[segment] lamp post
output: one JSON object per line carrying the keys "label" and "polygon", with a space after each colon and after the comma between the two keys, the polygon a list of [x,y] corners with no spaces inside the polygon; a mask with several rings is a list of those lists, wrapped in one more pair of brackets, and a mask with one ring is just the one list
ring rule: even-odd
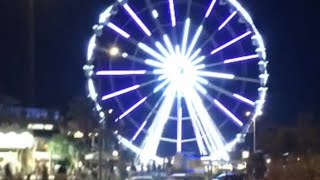
{"label": "lamp post", "polygon": [[254,120],[253,123],[253,153],[256,153],[256,120]]}

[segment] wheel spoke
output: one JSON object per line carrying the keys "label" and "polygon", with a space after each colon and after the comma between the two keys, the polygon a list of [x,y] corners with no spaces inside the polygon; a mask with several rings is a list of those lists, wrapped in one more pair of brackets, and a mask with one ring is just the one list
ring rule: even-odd
{"label": "wheel spoke", "polygon": [[186,18],[188,19],[186,20],[184,29],[183,38],[182,42],[181,55],[185,55],[186,51],[189,32],[190,26],[190,20],[191,22],[190,18]]}
{"label": "wheel spoke", "polygon": [[215,5],[217,0],[212,0],[212,2],[210,4],[205,16],[205,18],[208,18],[212,11],[214,6]]}
{"label": "wheel spoke", "polygon": [[166,61],[166,58],[165,57],[161,55],[153,49],[147,45],[141,42],[139,44],[138,42],[138,47],[144,51],[145,52],[152,56],[158,60],[164,62]]}
{"label": "wheel spoke", "polygon": [[114,97],[130,92],[135,90],[141,87],[141,85],[136,85],[129,87],[119,91],[106,95],[102,97],[102,100],[107,100]]}
{"label": "wheel spoke", "polygon": [[234,63],[237,62],[249,60],[254,59],[256,59],[260,56],[257,54],[253,54],[255,55],[251,55],[239,57],[235,58],[229,59],[224,60],[224,64]]}
{"label": "wheel spoke", "polygon": [[183,127],[182,122],[182,112],[181,97],[182,99],[181,94],[181,92],[177,92],[177,152],[181,152],[182,150],[182,125]]}
{"label": "wheel spoke", "polygon": [[[188,57],[190,56],[196,44],[197,43],[203,29],[203,28],[202,24],[201,26],[199,26],[189,46],[187,52],[185,56]],[[201,49],[200,50],[201,52]]]}
{"label": "wheel spoke", "polygon": [[107,100],[118,96],[123,94],[128,93],[132,91],[136,90],[142,87],[144,87],[153,83],[159,80],[152,80],[147,82],[146,82],[142,84],[136,85],[120,90],[107,95],[104,95],[102,98],[102,100]]}
{"label": "wheel spoke", "polygon": [[137,75],[152,74],[152,72],[149,72],[145,70],[99,70],[101,71],[97,71],[96,75],[103,76],[113,76],[130,75]]}
{"label": "wheel spoke", "polygon": [[219,31],[223,29],[232,19],[237,13],[237,11],[233,11],[235,12],[231,13],[231,15],[220,25],[218,29]]}
{"label": "wheel spoke", "polygon": [[165,34],[164,33],[164,31],[161,25],[161,24],[158,19],[159,15],[158,11],[155,9],[154,8],[150,0],[145,0],[146,3],[149,10],[153,17],[153,20],[156,25],[158,30],[159,30],[161,35]]}
{"label": "wheel spoke", "polygon": [[236,116],[223,105],[217,100],[215,98],[214,102],[217,107],[224,112],[227,116],[231,118],[235,124],[241,127],[243,126],[243,122],[239,120]]}
{"label": "wheel spoke", "polygon": [[143,123],[141,125],[138,130],[133,137],[132,136],[131,142],[136,140],[136,139],[143,130],[147,123],[150,119],[152,115],[156,110],[159,106],[164,97],[164,95],[162,95],[157,101],[153,108],[151,109]]}
{"label": "wheel spoke", "polygon": [[146,34],[149,36],[153,35],[152,34],[151,32],[142,21],[136,14],[132,9],[127,3],[125,3],[122,5],[127,12],[134,20],[138,25],[144,32]]}
{"label": "wheel spoke", "polygon": [[144,61],[145,63],[145,64],[158,68],[164,68],[164,64],[163,64],[158,61],[150,59],[148,59]]}
{"label": "wheel spoke", "polygon": [[233,44],[244,38],[249,35],[253,33],[250,31],[249,31],[245,33],[232,40],[217,48],[212,51],[211,54],[212,55],[220,51]]}
{"label": "wheel spoke", "polygon": [[197,71],[197,75],[204,77],[218,78],[225,79],[234,79],[235,77],[236,76],[232,74],[222,73],[217,72],[205,71]]}
{"label": "wheel spoke", "polygon": [[176,25],[175,8],[173,0],[168,0],[169,2],[169,7],[171,19],[172,25],[172,27],[175,27]]}
{"label": "wheel spoke", "polygon": [[120,35],[127,39],[130,38],[130,34],[126,32],[111,22],[109,22],[108,21],[107,26],[116,32]]}
{"label": "wheel spoke", "polygon": [[137,108],[138,107],[147,100],[148,97],[145,97],[143,98],[131,107],[116,119],[115,122],[117,122],[122,119]]}
{"label": "wheel spoke", "polygon": [[233,94],[234,97],[243,102],[252,106],[253,106],[256,104],[251,100],[238,94]]}

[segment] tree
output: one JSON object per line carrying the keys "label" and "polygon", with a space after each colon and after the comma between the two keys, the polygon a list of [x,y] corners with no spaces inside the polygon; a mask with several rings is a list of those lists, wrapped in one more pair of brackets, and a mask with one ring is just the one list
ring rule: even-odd
{"label": "tree", "polygon": [[53,138],[49,141],[48,146],[49,150],[53,155],[57,155],[61,157],[63,160],[67,161],[66,164],[67,162],[70,166],[72,164],[74,157],[75,159],[76,150],[73,144],[68,138],[62,135],[56,135],[52,137]]}

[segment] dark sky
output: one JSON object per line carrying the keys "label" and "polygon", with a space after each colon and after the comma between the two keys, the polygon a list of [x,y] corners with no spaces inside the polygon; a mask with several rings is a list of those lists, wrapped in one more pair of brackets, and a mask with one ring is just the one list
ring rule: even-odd
{"label": "dark sky", "polygon": [[[267,101],[267,114],[275,120],[283,122],[291,121],[299,112],[319,112],[320,90],[319,72],[320,64],[320,3],[315,0],[281,0],[241,0],[253,17],[267,44],[268,52],[270,80],[269,85],[269,95]],[[111,0],[35,0],[36,28],[36,73],[36,94],[35,105],[53,108],[61,108],[74,96],[85,96],[84,79],[82,69],[85,59],[86,46],[91,33],[91,27],[97,20],[98,15]],[[0,50],[1,54],[0,87],[0,94],[10,95],[26,103],[26,97],[28,84],[27,71],[28,58],[27,53],[28,39],[27,0],[0,0]]]}

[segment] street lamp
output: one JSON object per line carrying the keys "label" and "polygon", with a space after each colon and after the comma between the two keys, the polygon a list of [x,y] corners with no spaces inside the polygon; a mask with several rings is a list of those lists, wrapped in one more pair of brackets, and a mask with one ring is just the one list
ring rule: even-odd
{"label": "street lamp", "polygon": [[119,152],[116,150],[115,149],[112,153],[113,158],[114,157],[118,157],[119,156]]}
{"label": "street lamp", "polygon": [[84,134],[80,131],[78,131],[74,133],[74,138],[79,139],[83,138]]}
{"label": "street lamp", "polygon": [[110,48],[109,51],[110,56],[113,56],[114,57],[119,55],[120,51],[120,49],[116,46],[114,46]]}
{"label": "street lamp", "polygon": [[242,159],[248,159],[250,155],[250,152],[246,150],[245,150],[243,151],[242,152]]}

